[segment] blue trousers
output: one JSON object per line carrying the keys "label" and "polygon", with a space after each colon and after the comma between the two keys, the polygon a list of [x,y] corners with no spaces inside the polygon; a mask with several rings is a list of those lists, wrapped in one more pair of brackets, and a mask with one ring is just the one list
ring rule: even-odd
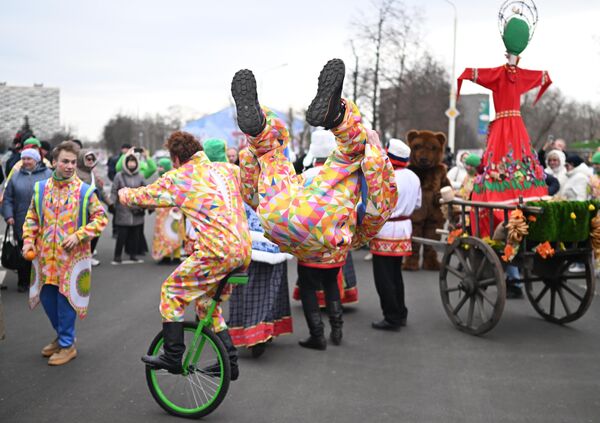
{"label": "blue trousers", "polygon": [[59,292],[58,287],[53,285],[43,285],[40,295],[40,300],[47,315],[53,327],[57,334],[58,339],[58,343],[61,348],[65,348],[70,346],[74,343],[75,337],[75,323],[77,315],[75,311],[70,304],[67,298]]}

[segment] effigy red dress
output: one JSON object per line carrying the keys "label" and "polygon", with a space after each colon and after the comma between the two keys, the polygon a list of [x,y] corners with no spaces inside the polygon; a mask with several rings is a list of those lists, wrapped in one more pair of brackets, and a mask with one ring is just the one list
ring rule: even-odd
{"label": "effigy red dress", "polygon": [[[524,201],[548,195],[543,168],[538,161],[536,152],[531,146],[529,137],[520,112],[520,96],[539,85],[540,90],[535,101],[537,102],[552,82],[546,71],[529,70],[506,64],[495,68],[467,68],[458,79],[458,96],[463,80],[469,80],[492,91],[496,115],[495,120],[490,123],[486,149],[482,158],[483,173],[477,176],[474,184],[472,196],[472,201],[514,203],[522,196]],[[495,219],[502,220],[502,213],[498,213]]]}

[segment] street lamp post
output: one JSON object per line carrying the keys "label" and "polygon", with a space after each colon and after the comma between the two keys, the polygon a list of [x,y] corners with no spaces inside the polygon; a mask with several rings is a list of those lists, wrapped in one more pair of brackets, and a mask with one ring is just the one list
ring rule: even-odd
{"label": "street lamp post", "polygon": [[449,119],[448,130],[448,145],[453,154],[454,153],[455,145],[455,121],[459,114],[460,114],[456,108],[455,72],[456,50],[457,17],[457,10],[455,4],[449,0],[444,0],[452,6],[454,10],[453,49],[452,69],[448,110],[446,111],[446,115]]}

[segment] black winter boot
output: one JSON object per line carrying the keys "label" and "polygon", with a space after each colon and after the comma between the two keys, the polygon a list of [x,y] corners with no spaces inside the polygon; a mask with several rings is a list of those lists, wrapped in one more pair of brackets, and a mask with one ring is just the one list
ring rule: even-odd
{"label": "black winter boot", "polygon": [[310,336],[304,340],[299,341],[299,345],[305,348],[320,350],[326,350],[327,346],[326,340],[324,336],[324,327],[323,323],[321,319],[320,311],[305,311],[305,316],[309,330]]}
{"label": "black winter boot", "polygon": [[182,358],[185,351],[184,336],[184,326],[183,322],[163,322],[163,335],[164,341],[163,350],[163,354],[156,356],[144,355],[141,360],[147,365],[155,369],[164,369],[173,374],[180,374],[183,372],[182,367]]}
{"label": "black winter boot", "polygon": [[341,100],[341,96],[345,72],[345,67],[344,62],[340,59],[331,59],[323,68],[319,76],[317,93],[307,110],[306,115],[306,121],[313,126],[322,126],[326,129],[336,128],[342,122],[345,114],[345,107]]}
{"label": "black winter boot", "polygon": [[[227,352],[230,363],[230,380],[233,381],[237,380],[239,376],[239,370],[237,349],[234,345],[229,333],[227,329],[220,332],[216,333],[217,337],[221,340]],[[218,363],[217,363],[202,369],[202,373],[212,377],[219,376],[220,372],[220,367]]]}
{"label": "black winter boot", "polygon": [[332,301],[327,304],[327,308],[331,329],[330,337],[331,341],[334,345],[341,345],[342,335],[343,320],[342,318],[343,312],[342,306],[340,301]]}
{"label": "black winter boot", "polygon": [[265,127],[266,119],[263,113],[258,100],[257,93],[256,81],[252,71],[246,69],[242,69],[235,74],[232,80],[231,87],[231,91],[236,105],[237,121],[242,132],[254,137],[260,134]]}

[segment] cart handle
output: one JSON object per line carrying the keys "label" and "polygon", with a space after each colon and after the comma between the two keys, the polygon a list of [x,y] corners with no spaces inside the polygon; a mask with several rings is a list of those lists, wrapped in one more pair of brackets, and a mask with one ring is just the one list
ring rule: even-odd
{"label": "cart handle", "polygon": [[543,214],[543,209],[542,207],[513,204],[486,202],[469,201],[458,198],[454,198],[453,200],[449,201],[444,201],[443,199],[439,199],[441,204],[445,204],[478,207],[492,209],[510,210],[514,210],[518,208],[532,214]]}

